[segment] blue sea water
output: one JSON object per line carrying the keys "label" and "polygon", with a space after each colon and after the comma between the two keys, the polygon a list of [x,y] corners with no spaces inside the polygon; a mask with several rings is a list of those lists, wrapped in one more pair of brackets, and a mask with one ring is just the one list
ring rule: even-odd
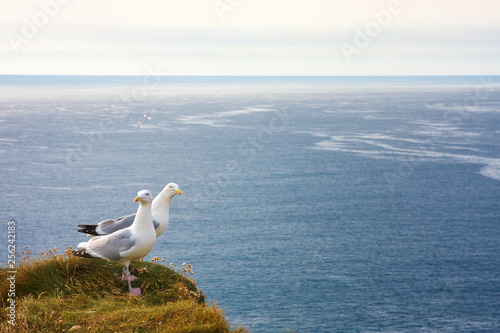
{"label": "blue sea water", "polygon": [[[170,181],[178,183],[185,194],[172,199],[170,225],[151,253],[179,266],[184,262],[192,264],[198,284],[209,298],[225,310],[229,321],[251,327],[252,332],[369,332],[459,332],[500,332],[500,77],[100,77],[0,76],[0,182],[3,196],[0,204],[3,245],[0,249],[0,263],[7,263],[7,221],[16,220],[18,249],[28,245],[32,252],[77,244],[86,237],[76,232],[77,224],[96,222],[136,211],[133,199],[138,191],[145,188],[157,193]],[[150,111],[151,120],[142,117]]]}

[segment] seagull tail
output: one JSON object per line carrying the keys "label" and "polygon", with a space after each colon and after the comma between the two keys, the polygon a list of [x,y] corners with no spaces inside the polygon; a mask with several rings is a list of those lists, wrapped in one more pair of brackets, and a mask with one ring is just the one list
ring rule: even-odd
{"label": "seagull tail", "polygon": [[83,233],[90,235],[98,236],[99,235],[96,230],[97,225],[78,225],[79,228],[82,228],[77,231]]}
{"label": "seagull tail", "polygon": [[72,254],[75,256],[86,258],[96,258],[88,253],[85,249],[81,249],[77,250],[72,250]]}

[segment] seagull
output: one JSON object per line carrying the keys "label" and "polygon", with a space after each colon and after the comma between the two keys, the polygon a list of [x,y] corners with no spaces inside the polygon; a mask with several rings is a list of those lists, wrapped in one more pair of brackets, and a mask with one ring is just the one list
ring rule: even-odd
{"label": "seagull", "polygon": [[[165,187],[156,197],[153,201],[152,208],[153,223],[156,231],[156,237],[159,237],[166,229],[169,223],[169,209],[172,198],[177,194],[182,195],[182,192],[176,183],[168,183]],[[104,220],[94,225],[78,225],[81,229],[77,230],[80,232],[85,233],[91,236],[107,235],[132,225],[136,214],[126,215],[116,219],[110,219]]]}
{"label": "seagull", "polygon": [[84,250],[73,251],[74,255],[82,257],[104,258],[110,261],[119,261],[123,266],[122,280],[127,280],[130,294],[137,296],[141,295],[141,288],[132,288],[131,282],[137,278],[129,273],[129,265],[132,260],[138,259],[143,257],[150,253],[154,246],[156,241],[156,237],[151,210],[153,200],[153,196],[149,190],[141,190],[133,201],[140,203],[139,207],[132,224],[127,227],[108,235],[93,237],[89,241],[79,243],[77,247]]}
{"label": "seagull", "polygon": [[[150,116],[152,112],[153,111],[149,111],[148,113],[143,115],[143,117],[139,118],[137,125],[137,126],[139,129],[141,125],[143,120],[145,119],[147,120],[151,120],[151,116]],[[156,110],[158,110],[157,108]]]}

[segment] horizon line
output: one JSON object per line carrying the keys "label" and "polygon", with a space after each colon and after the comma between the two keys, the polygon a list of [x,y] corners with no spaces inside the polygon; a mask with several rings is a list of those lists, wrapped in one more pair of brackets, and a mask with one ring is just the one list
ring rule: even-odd
{"label": "horizon line", "polygon": [[[199,74],[201,75],[154,75],[160,77],[467,77],[490,76],[500,76],[500,74],[442,74],[420,75],[411,74],[393,75],[205,75]],[[0,74],[0,76],[62,76],[60,77],[69,76],[96,77],[142,77],[146,75],[128,74]]]}

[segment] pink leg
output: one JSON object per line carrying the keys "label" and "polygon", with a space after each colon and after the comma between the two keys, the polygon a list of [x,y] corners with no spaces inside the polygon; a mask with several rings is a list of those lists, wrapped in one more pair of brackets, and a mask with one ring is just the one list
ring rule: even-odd
{"label": "pink leg", "polygon": [[[139,296],[142,294],[140,288],[132,288],[131,283],[131,281],[135,280],[136,278],[135,276],[133,280],[132,279],[128,269],[128,264],[125,266],[124,264],[124,274],[128,283],[129,291],[130,294],[134,296]],[[122,277],[123,279],[123,276]]]}
{"label": "pink leg", "polygon": [[130,281],[133,281],[137,279],[137,277],[133,275],[130,274],[130,272],[128,272],[128,268],[126,269],[124,265],[123,269],[122,280],[128,280],[127,277],[127,272],[130,277]]}
{"label": "pink leg", "polygon": [[[130,275],[130,281],[134,281],[138,278],[135,276],[130,274],[129,277]],[[127,277],[127,275],[125,274],[122,275],[122,280],[128,280]]]}

